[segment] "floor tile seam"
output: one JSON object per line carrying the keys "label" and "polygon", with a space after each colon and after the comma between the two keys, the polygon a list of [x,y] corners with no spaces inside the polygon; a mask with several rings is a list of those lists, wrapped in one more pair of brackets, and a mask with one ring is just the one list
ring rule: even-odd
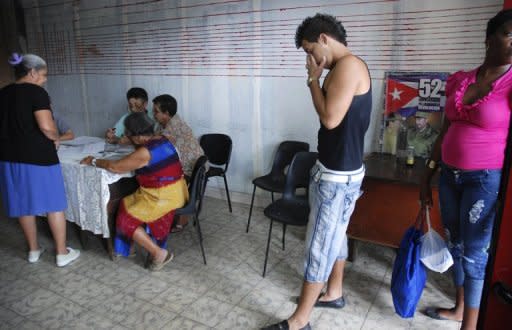
{"label": "floor tile seam", "polygon": [[[211,297],[209,298],[212,300],[214,300],[223,304],[228,304],[230,306],[229,311],[226,312],[223,316],[224,319],[231,311],[233,311],[236,306],[230,303],[225,302],[215,298]],[[209,328],[213,328],[215,329],[218,324],[222,322],[220,321],[219,320],[216,324]],[[197,322],[199,321],[193,320]]]}
{"label": "floor tile seam", "polygon": [[[41,314],[45,313],[51,309],[49,308],[42,311],[25,317],[25,318],[32,322],[33,322],[41,326],[42,327],[38,329],[65,329],[66,327],[65,325],[67,321],[62,322],[58,320],[59,326],[55,327],[43,327],[42,324],[45,321],[37,320],[31,318],[32,315]],[[77,318],[81,317],[83,313],[87,312],[87,309],[86,311],[80,312],[77,316]]]}
{"label": "floor tile seam", "polygon": [[[79,314],[79,318],[81,315],[90,311],[90,309],[86,307],[86,306],[72,300],[70,298],[63,295],[49,288],[43,288],[49,291],[63,299],[66,300],[66,303],[72,302],[71,303],[76,305],[83,309]],[[34,314],[42,313],[47,311],[54,307],[54,304],[43,310]]]}
{"label": "floor tile seam", "polygon": [[[180,316],[185,317],[185,316],[181,314],[186,311],[185,310],[194,304],[199,298],[187,304],[183,304],[181,310],[179,312],[169,309],[165,309],[172,312]],[[153,305],[154,305],[163,309],[164,307],[159,306],[153,303]],[[191,318],[186,317],[189,319]]]}
{"label": "floor tile seam", "polygon": [[[269,265],[267,261],[267,269],[266,276],[270,275],[272,272],[276,272],[276,268],[282,263],[284,262],[285,257],[281,257],[283,258],[278,258],[278,260],[274,265],[273,267],[269,269]],[[268,278],[267,276],[266,278]]]}
{"label": "floor tile seam", "polygon": [[33,279],[29,278],[25,276],[20,276],[22,277],[19,277],[15,280],[21,280],[27,282],[37,288],[49,289],[45,286],[43,286],[41,285],[45,283],[39,282],[37,282]]}
{"label": "floor tile seam", "polygon": [[[15,272],[7,268],[10,268],[8,267],[4,268],[6,269],[2,269],[6,272],[12,275],[18,275],[21,271],[22,269],[21,268],[17,269],[17,271]],[[26,262],[26,259],[24,259],[20,258],[19,262]],[[15,260],[14,262],[16,263],[19,261]]]}
{"label": "floor tile seam", "polygon": [[172,319],[167,322],[158,329],[165,329],[163,328],[167,326],[166,325],[180,317],[183,318],[184,318],[195,323],[197,323],[205,327],[210,328],[212,328],[196,320],[193,320],[187,317],[183,316],[178,313],[176,313],[176,316]]}
{"label": "floor tile seam", "polygon": [[[114,291],[118,291],[120,292],[130,285],[130,283],[127,283],[121,286],[118,286],[117,284],[114,286],[113,287],[111,283],[107,283],[106,281],[103,281],[99,279],[97,281],[106,286],[114,290]],[[120,283],[119,281],[118,283]]]}
{"label": "floor tile seam", "polygon": [[[252,278],[246,277],[243,278],[246,279],[250,280],[252,285],[253,289],[264,279],[259,277],[258,278],[255,282],[254,282]],[[233,277],[226,276],[226,279],[230,281],[235,281],[235,278]],[[236,272],[236,269],[233,269],[230,273],[232,274]],[[248,282],[244,281],[243,284],[245,284]]]}
{"label": "floor tile seam", "polygon": [[[374,304],[377,298],[378,293],[384,285],[385,284],[384,281],[380,280],[379,282],[380,282],[378,289],[377,289],[375,294],[369,307],[365,315],[364,316],[364,320],[362,324],[360,329],[363,329],[364,327],[364,326],[368,320],[368,316],[372,307]],[[390,268],[389,266],[388,269],[387,268],[383,278],[385,277],[385,276],[388,272]]]}
{"label": "floor tile seam", "polygon": [[[87,310],[87,312],[89,312],[93,314],[107,319],[111,321],[116,325],[118,325],[125,328],[131,328],[128,326],[126,326],[122,323],[115,320],[109,316],[110,314],[104,311],[104,309],[97,311],[95,310],[99,307],[101,307],[101,303],[95,306],[90,308],[86,308]],[[127,294],[120,292],[118,292],[124,295],[128,295]],[[135,298],[141,300],[140,298],[134,297]],[[143,301],[144,304],[147,301]]]}
{"label": "floor tile seam", "polygon": [[[186,288],[190,291],[194,291],[194,292],[203,296],[207,292],[217,283],[215,282],[214,284],[205,287],[204,290],[198,290],[194,287],[188,287]],[[183,287],[186,287],[182,285],[180,285]]]}
{"label": "floor tile seam", "polygon": [[[143,308],[147,306],[149,307],[149,312],[154,310],[151,306],[159,308],[159,309],[167,315],[170,313],[174,314],[174,317],[173,317],[167,321],[164,325],[168,322],[176,318],[176,317],[180,314],[176,312],[156,305],[144,299],[138,297],[134,297],[139,300],[147,304],[140,305]],[[142,308],[138,308],[135,312],[140,312]],[[122,325],[123,325],[120,321],[119,323]],[[147,309],[144,313],[148,311]]]}
{"label": "floor tile seam", "polygon": [[[26,292],[28,293],[24,294],[20,297],[18,297],[18,299],[10,301],[0,301],[0,306],[4,307],[8,307],[9,305],[7,304],[11,304],[11,305],[15,302],[24,299],[24,298],[34,292]],[[40,288],[42,287],[36,286],[36,290]]]}
{"label": "floor tile seam", "polygon": [[[240,306],[239,304],[253,292],[257,288],[253,287],[252,290],[251,290],[240,299],[234,306],[237,307],[250,311],[255,312],[262,313],[259,311],[257,311],[247,307],[248,306]],[[270,315],[269,318],[271,317]]]}
{"label": "floor tile seam", "polygon": [[19,317],[26,319],[26,316],[24,316],[20,314],[14,310],[5,305],[0,304],[3,308],[5,308],[10,311],[14,313]]}
{"label": "floor tile seam", "polygon": [[[127,295],[130,295],[134,297],[134,298],[142,301],[146,303],[147,304],[157,307],[160,309],[170,312],[174,313],[174,314],[178,315],[182,312],[177,312],[168,308],[162,306],[154,302],[154,300],[149,300],[142,297],[138,297],[134,294],[132,295],[128,293],[124,293]],[[160,295],[163,294],[165,290],[161,292],[154,297],[152,298],[155,298]],[[187,304],[184,305],[186,308],[194,302]],[[167,287],[166,290],[168,289]]]}
{"label": "floor tile seam", "polygon": [[[237,299],[236,301],[230,301],[224,300],[220,298],[218,298],[218,296],[207,295],[209,294],[207,293],[206,292],[205,296],[222,302],[237,307],[240,302],[245,298],[245,296]],[[247,296],[249,293],[246,294],[246,295]]]}
{"label": "floor tile seam", "polygon": [[[107,317],[103,314],[99,314],[99,316],[105,318],[113,323],[114,326],[118,326],[120,327],[127,328],[119,322],[117,322],[114,320],[108,317]],[[62,329],[69,329],[69,327],[65,327]]]}
{"label": "floor tile seam", "polygon": [[[208,220],[202,219],[200,221],[201,231],[202,235],[213,234],[221,230],[222,228],[222,226],[217,224],[217,223],[210,224]],[[217,227],[215,230],[211,231],[212,230],[206,230],[208,231],[204,232],[204,229],[211,229],[212,227],[209,227],[213,225],[213,227]],[[204,227],[206,224],[206,228]],[[192,226],[194,225],[192,224],[191,224]]]}
{"label": "floor tile seam", "polygon": [[[229,253],[229,257],[235,260],[237,263],[238,264],[234,265],[236,267],[240,265],[243,261],[243,258],[240,257],[229,252],[223,252],[226,250],[217,251],[220,253],[218,254],[214,252],[211,253],[210,256],[214,256],[220,259],[224,259]],[[231,265],[231,260],[227,260],[228,261]],[[223,255],[218,255],[221,254]]]}
{"label": "floor tile seam", "polygon": [[[82,273],[76,271],[76,269],[74,270],[69,270],[68,272],[58,275],[67,276],[71,276],[76,277],[77,275],[83,277],[88,281],[99,282],[93,278],[86,275]],[[52,277],[52,280],[50,284],[53,283],[55,283],[54,279]],[[47,288],[49,289],[49,284]],[[80,284],[83,285],[83,283]]]}
{"label": "floor tile seam", "polygon": [[[38,314],[43,314],[50,310],[52,308],[54,308],[53,304],[52,306],[49,306],[38,312],[27,315],[21,315],[24,319],[28,320],[37,324],[42,327],[39,329],[49,329],[49,328],[43,328],[41,323],[44,321],[37,320],[31,317]],[[81,315],[82,313],[82,312],[78,314]],[[61,324],[61,322],[58,323]],[[82,307],[81,305],[80,307]]]}
{"label": "floor tile seam", "polygon": [[125,292],[122,290],[115,289],[111,287],[108,288],[111,288],[113,290],[113,294],[111,295],[106,295],[108,296],[104,299],[100,300],[94,300],[94,302],[98,302],[99,303],[95,306],[91,308],[87,308],[92,311],[92,309],[98,308],[98,306],[100,306],[104,303],[108,302],[108,300],[113,298],[117,296],[129,296],[136,299],[140,299],[139,297],[135,297],[135,294],[133,293],[129,293]]}

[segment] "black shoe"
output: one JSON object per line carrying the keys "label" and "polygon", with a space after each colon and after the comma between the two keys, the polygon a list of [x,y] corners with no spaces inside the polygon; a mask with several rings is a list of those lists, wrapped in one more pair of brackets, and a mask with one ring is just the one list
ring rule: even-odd
{"label": "black shoe", "polygon": [[[260,329],[262,330],[289,330],[288,320],[284,320],[280,322],[263,328]],[[300,329],[301,330],[312,330],[312,329],[309,323],[307,325]]]}
{"label": "black shoe", "polygon": [[323,301],[317,300],[314,306],[317,307],[331,308],[338,309],[342,309],[345,305],[345,301],[343,296],[340,297],[334,300],[328,301]]}
{"label": "black shoe", "polygon": [[463,322],[462,321],[449,319],[442,316],[439,313],[440,308],[430,307],[424,311],[424,313],[425,315],[434,319],[439,320],[447,320],[459,322]]}
{"label": "black shoe", "polygon": [[[328,301],[322,301],[318,300],[325,294],[321,293],[314,306],[315,307],[322,307],[327,308],[342,309],[345,305],[345,301],[343,296],[334,300]],[[296,297],[296,303],[298,304],[300,297]]]}

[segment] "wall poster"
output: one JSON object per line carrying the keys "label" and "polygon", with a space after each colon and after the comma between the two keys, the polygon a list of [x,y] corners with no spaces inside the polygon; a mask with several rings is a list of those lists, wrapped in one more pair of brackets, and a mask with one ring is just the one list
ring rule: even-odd
{"label": "wall poster", "polygon": [[444,72],[387,72],[385,80],[385,102],[380,138],[381,152],[395,155],[397,151],[397,141],[400,129],[407,130],[407,147],[412,147],[415,156],[426,158],[430,155],[430,151],[441,127],[443,113],[446,100],[445,91],[446,80],[449,74]]}

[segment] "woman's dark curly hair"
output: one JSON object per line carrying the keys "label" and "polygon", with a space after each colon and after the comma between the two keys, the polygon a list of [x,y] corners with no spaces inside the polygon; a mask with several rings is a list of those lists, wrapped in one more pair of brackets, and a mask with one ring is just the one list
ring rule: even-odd
{"label": "woman's dark curly hair", "polygon": [[492,18],[488,21],[487,25],[486,34],[486,38],[488,38],[496,32],[501,26],[507,22],[512,20],[512,9],[507,9],[499,12]]}
{"label": "woman's dark curly hair", "polygon": [[346,46],[347,46],[346,35],[346,31],[341,22],[339,21],[333,16],[326,14],[317,13],[315,16],[306,18],[299,26],[296,31],[295,38],[295,44],[298,50],[301,47],[303,39],[309,42],[317,42],[321,33],[328,35]]}

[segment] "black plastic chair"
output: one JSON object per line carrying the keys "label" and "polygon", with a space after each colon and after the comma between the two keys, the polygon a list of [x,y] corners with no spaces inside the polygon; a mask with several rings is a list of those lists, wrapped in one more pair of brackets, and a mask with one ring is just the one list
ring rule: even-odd
{"label": "black plastic chair", "polygon": [[274,193],[283,193],[286,179],[285,169],[291,162],[296,153],[302,151],[309,151],[309,144],[304,142],[296,141],[284,141],[279,146],[275,155],[270,173],[256,178],[252,181],[253,185],[253,190],[247,225],[246,232],[249,232],[250,221],[251,219],[256,187],[258,187],[271,193],[272,202],[274,202]]}
{"label": "black plastic chair", "polygon": [[232,209],[226,175],[231,156],[232,148],[232,141],[230,137],[224,134],[206,134],[201,136],[200,140],[200,144],[206,155],[210,164],[210,167],[206,174],[206,183],[210,177],[219,176],[223,177],[225,186],[229,209],[232,213]]}
{"label": "black plastic chair", "polygon": [[[307,194],[307,187],[309,186],[310,170],[315,163],[318,156],[316,152],[298,152],[293,159],[287,173],[285,186],[282,198],[272,203],[264,209],[264,214],[271,220],[270,225],[264,263],[263,277],[265,277],[273,223],[275,221],[283,224],[283,234],[282,238],[283,250],[285,249],[285,241],[286,225],[301,226],[306,226],[308,221],[309,211],[310,211]],[[296,189],[306,187],[306,195],[297,195]]]}
{"label": "black plastic chair", "polygon": [[189,199],[187,203],[184,207],[175,210],[175,216],[186,215],[192,215],[198,236],[203,259],[205,266],[207,263],[203,243],[203,239],[199,220],[199,216],[202,206],[202,201],[204,194],[204,190],[206,182],[206,168],[207,156],[200,156],[196,162],[194,168],[191,178],[191,182],[189,186]]}

